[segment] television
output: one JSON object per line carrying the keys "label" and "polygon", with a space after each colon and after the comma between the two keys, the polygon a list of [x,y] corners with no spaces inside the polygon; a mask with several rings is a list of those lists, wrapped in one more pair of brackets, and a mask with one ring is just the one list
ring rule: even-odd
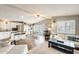
{"label": "television", "polygon": [[12,28],[12,31],[18,31],[18,28]]}

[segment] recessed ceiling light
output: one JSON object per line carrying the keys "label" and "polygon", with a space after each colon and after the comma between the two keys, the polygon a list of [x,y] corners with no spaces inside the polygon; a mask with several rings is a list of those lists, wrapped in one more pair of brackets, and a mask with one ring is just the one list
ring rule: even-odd
{"label": "recessed ceiling light", "polygon": [[25,16],[21,16],[21,19],[25,18],[23,17]]}

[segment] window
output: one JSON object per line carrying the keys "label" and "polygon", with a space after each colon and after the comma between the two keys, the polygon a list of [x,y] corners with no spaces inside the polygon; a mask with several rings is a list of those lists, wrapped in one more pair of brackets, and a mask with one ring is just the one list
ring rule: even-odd
{"label": "window", "polygon": [[66,21],[57,21],[57,33],[61,33],[68,34],[75,34],[75,20],[68,20]]}

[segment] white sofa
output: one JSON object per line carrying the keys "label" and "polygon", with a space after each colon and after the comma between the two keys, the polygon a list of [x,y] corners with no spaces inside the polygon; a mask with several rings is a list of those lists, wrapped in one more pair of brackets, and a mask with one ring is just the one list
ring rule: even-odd
{"label": "white sofa", "polygon": [[28,50],[27,45],[12,45],[8,46],[0,48],[0,54],[27,54],[28,52]]}
{"label": "white sofa", "polygon": [[11,32],[0,32],[0,41],[2,41],[11,37]]}
{"label": "white sofa", "polygon": [[27,44],[23,45],[10,45],[11,37],[11,32],[0,32],[0,54],[27,54],[28,53],[28,49]]}

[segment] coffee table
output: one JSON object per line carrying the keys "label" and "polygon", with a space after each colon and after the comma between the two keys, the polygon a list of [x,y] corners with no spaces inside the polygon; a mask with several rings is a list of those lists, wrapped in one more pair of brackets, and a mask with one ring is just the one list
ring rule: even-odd
{"label": "coffee table", "polygon": [[62,41],[54,39],[50,40],[48,42],[48,47],[49,47],[53,46],[58,48],[63,49],[66,51],[70,51],[68,52],[74,53],[74,49],[75,47],[74,42],[67,40]]}

